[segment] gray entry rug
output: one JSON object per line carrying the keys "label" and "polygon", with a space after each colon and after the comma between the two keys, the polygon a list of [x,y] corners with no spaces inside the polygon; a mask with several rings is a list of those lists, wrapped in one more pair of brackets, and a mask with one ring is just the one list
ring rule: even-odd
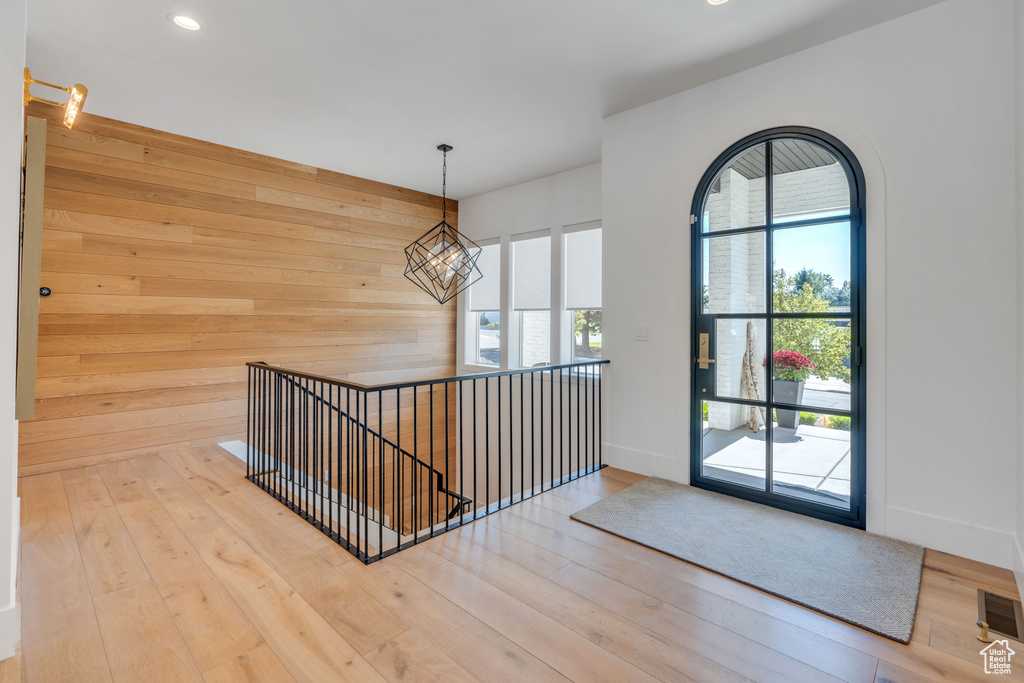
{"label": "gray entry rug", "polygon": [[924,549],[912,544],[653,477],[644,480],[570,516],[574,519],[665,553],[901,643],[908,643],[912,634],[920,588]]}

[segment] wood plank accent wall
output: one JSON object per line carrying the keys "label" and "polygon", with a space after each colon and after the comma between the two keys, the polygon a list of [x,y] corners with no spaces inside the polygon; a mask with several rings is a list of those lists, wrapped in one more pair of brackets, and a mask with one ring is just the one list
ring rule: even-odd
{"label": "wood plank accent wall", "polygon": [[255,361],[368,383],[451,375],[455,368],[455,304],[442,307],[404,278],[404,246],[441,220],[439,197],[90,115],[81,115],[73,132],[61,125],[58,109],[33,102],[28,113],[48,119],[42,272],[42,284],[54,292],[41,300],[35,419],[20,423],[19,474],[28,475],[126,458],[145,451],[244,437],[246,361]]}

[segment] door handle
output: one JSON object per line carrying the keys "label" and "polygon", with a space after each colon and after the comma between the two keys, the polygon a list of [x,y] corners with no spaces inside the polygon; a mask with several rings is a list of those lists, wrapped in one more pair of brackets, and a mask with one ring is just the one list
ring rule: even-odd
{"label": "door handle", "polygon": [[699,336],[699,354],[695,361],[697,362],[700,369],[708,369],[710,364],[715,363],[715,360],[708,357],[710,341],[709,340],[709,333],[701,333]]}

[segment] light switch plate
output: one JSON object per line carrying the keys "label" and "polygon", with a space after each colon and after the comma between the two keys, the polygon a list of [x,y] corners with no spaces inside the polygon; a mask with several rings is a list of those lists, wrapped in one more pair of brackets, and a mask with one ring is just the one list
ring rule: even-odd
{"label": "light switch plate", "polygon": [[634,341],[648,342],[648,325],[638,325],[634,327],[634,335],[633,337]]}

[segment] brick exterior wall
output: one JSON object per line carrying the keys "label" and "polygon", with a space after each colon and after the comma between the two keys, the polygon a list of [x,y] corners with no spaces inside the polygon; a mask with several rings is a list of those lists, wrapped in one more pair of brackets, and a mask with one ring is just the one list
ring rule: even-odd
{"label": "brick exterior wall", "polygon": [[529,368],[539,364],[547,364],[550,360],[550,311],[522,311],[521,316],[520,339],[522,357],[521,361],[522,367]]}

